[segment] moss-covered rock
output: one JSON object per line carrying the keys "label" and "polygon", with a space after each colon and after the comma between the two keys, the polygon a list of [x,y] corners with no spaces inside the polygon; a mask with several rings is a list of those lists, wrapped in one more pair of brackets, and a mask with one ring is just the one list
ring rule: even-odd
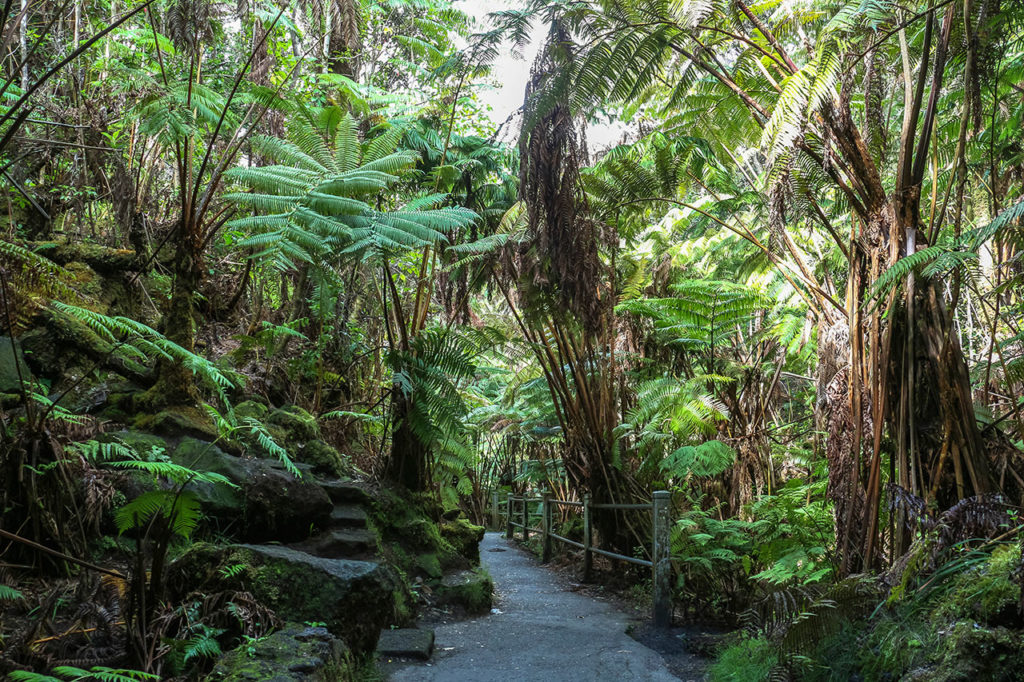
{"label": "moss-covered rock", "polygon": [[293,405],[273,410],[266,419],[267,424],[271,426],[275,436],[288,445],[300,445],[320,438],[320,430],[315,417],[299,406]]}
{"label": "moss-covered rock", "polygon": [[991,557],[980,566],[957,579],[947,598],[934,610],[932,619],[938,627],[951,620],[968,618],[983,624],[1023,626],[1018,610],[1022,588],[1012,575],[1020,561],[1020,547],[1016,545],[1004,545],[993,550]]}
{"label": "moss-covered rock", "polygon": [[212,443],[194,438],[184,438],[170,456],[174,463],[201,471],[220,473],[238,487],[233,488],[219,484],[204,483],[192,484],[204,505],[203,512],[218,519],[222,528],[231,523],[239,537],[252,541],[280,540],[285,541],[299,541],[309,536],[312,527],[326,524],[333,506],[325,490],[305,478],[297,478],[275,466],[276,462],[228,454]]}
{"label": "moss-covered rock", "polygon": [[443,577],[443,570],[440,562],[436,554],[429,553],[416,556],[415,561],[416,566],[419,572],[427,577],[437,579]]}
{"label": "moss-covered rock", "polygon": [[461,518],[451,521],[447,521],[440,526],[440,535],[446,541],[464,558],[474,567],[480,563],[479,544],[483,539],[485,531],[484,527],[473,524],[467,519]]}
{"label": "moss-covered rock", "polygon": [[23,379],[30,383],[32,379],[32,373],[28,366],[20,343],[16,339],[12,344],[12,339],[7,336],[0,336],[0,393],[20,393]]}
{"label": "moss-covered rock", "polygon": [[352,469],[348,461],[334,448],[321,439],[307,441],[297,452],[295,458],[300,462],[310,465],[314,473],[322,476],[342,478],[352,473]]}
{"label": "moss-covered rock", "polygon": [[261,420],[267,415],[269,408],[264,404],[255,400],[246,400],[234,406],[234,411],[237,418],[251,418]]}
{"label": "moss-covered rock", "polygon": [[170,407],[152,415],[141,415],[136,418],[134,425],[136,429],[169,436],[180,436],[185,435],[208,440],[214,440],[218,438],[218,433],[216,427],[208,415],[198,408],[191,406]]}
{"label": "moss-covered rock", "polygon": [[313,680],[344,680],[350,663],[347,647],[324,627],[312,627],[288,622],[282,629],[264,638],[242,646],[222,656],[207,679],[228,682],[287,682]]}
{"label": "moss-covered rock", "polygon": [[139,458],[145,460],[151,460],[154,455],[168,453],[169,449],[167,440],[154,434],[130,430],[124,430],[113,432],[106,432],[96,437],[99,442],[117,442],[127,447]]}
{"label": "moss-covered rock", "polygon": [[253,474],[251,464],[240,458],[227,454],[213,443],[189,437],[183,439],[169,456],[174,464],[202,472],[216,473],[225,476],[235,487],[219,483],[201,482],[191,482],[188,487],[198,498],[202,506],[203,513],[210,518],[224,522],[219,524],[224,527],[243,516],[244,506],[244,485]]}
{"label": "moss-covered rock", "polygon": [[259,545],[217,546],[199,542],[168,568],[168,583],[174,593],[183,594],[199,590],[209,593],[225,590],[246,590],[284,619],[303,622],[310,621],[324,622],[331,633],[341,638],[357,655],[369,654],[374,650],[380,630],[392,623],[395,612],[395,594],[400,585],[395,575],[387,566],[373,562],[321,558],[281,546]]}
{"label": "moss-covered rock", "polygon": [[922,682],[973,682],[982,680],[994,682],[1012,682],[1021,680],[1024,669],[1024,637],[1019,630],[1012,630],[1004,627],[984,628],[973,622],[960,621],[944,630],[943,645],[943,657],[926,671],[919,671],[920,676],[913,678]]}
{"label": "moss-covered rock", "polygon": [[447,575],[437,584],[433,588],[433,592],[437,604],[460,607],[470,614],[478,614],[487,613],[492,608],[493,583],[486,571],[481,569],[470,571],[460,571]]}
{"label": "moss-covered rock", "polygon": [[62,381],[72,368],[83,369],[99,365],[133,380],[144,380],[148,377],[147,369],[136,361],[115,352],[113,345],[99,336],[84,323],[68,314],[56,309],[47,309],[40,314],[41,324],[19,337],[29,365],[37,375]]}

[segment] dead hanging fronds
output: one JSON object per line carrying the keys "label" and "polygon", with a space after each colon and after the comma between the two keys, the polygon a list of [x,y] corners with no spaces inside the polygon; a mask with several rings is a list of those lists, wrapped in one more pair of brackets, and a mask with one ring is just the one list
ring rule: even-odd
{"label": "dead hanging fronds", "polygon": [[925,500],[897,485],[888,486],[888,509],[901,521],[905,532],[933,533],[938,552],[968,540],[985,540],[993,538],[1006,530],[1011,522],[1011,507],[1001,494],[979,495],[963,499],[941,513],[935,513],[928,510]]}
{"label": "dead hanging fronds", "polygon": [[789,679],[785,674],[795,672],[800,657],[806,655],[824,640],[837,634],[845,624],[868,615],[883,595],[879,583],[866,576],[855,576],[830,585],[809,585],[789,587],[771,592],[741,615],[740,619],[744,629],[749,635],[766,638],[779,648],[782,663],[772,672],[772,679]]}
{"label": "dead hanging fronds", "polygon": [[569,105],[568,78],[574,57],[571,38],[559,22],[554,22],[547,43],[534,65],[526,93],[523,129],[520,139],[520,196],[526,204],[530,237],[520,253],[521,271],[527,287],[554,298],[561,309],[576,315],[588,332],[599,330],[610,299],[599,247],[609,239],[605,229],[590,217],[579,170],[587,163],[586,141],[577,124],[577,115]]}
{"label": "dead hanging fronds", "polygon": [[970,543],[975,545],[1005,537],[1014,525],[1012,512],[1013,508],[1001,494],[980,495],[963,499],[939,514],[928,510],[923,499],[896,485],[890,485],[888,492],[888,509],[898,523],[897,533],[917,534],[918,538],[903,555],[897,558],[881,579],[883,583],[894,587],[905,586],[911,575],[928,575],[937,570],[951,549]]}
{"label": "dead hanging fronds", "polygon": [[178,50],[184,52],[197,53],[202,44],[212,39],[214,34],[212,3],[207,0],[176,0],[170,4],[166,16],[167,34]]}

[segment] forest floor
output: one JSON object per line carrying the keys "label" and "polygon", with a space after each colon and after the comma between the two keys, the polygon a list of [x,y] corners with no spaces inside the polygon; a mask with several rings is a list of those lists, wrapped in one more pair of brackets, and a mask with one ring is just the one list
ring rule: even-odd
{"label": "forest floor", "polygon": [[480,546],[482,562],[493,578],[495,589],[494,609],[487,615],[466,620],[426,622],[421,625],[436,629],[436,650],[430,663],[380,662],[383,673],[394,682],[450,682],[515,679],[524,681],[561,682],[604,680],[643,680],[647,681],[700,680],[707,661],[686,653],[670,655],[669,661],[625,633],[635,623],[612,603],[570,591],[557,574],[538,564],[536,558],[502,538],[499,533],[488,532]]}

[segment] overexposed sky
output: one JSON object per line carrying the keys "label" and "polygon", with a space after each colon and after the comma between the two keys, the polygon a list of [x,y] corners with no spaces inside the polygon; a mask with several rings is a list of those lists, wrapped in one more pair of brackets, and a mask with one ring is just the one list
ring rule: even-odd
{"label": "overexposed sky", "polygon": [[[522,106],[526,85],[532,65],[546,37],[548,26],[539,20],[534,26],[529,44],[523,49],[521,58],[514,56],[511,42],[504,44],[498,57],[493,65],[494,87],[480,91],[481,100],[492,107],[491,116],[496,125],[500,125]],[[519,0],[454,0],[455,7],[473,17],[479,22],[478,31],[486,30],[489,26],[487,15],[497,11],[520,8],[524,3]],[[610,124],[589,125],[586,132],[588,145],[592,153],[613,145],[621,139],[626,125],[617,122]],[[519,121],[515,120],[502,131],[501,139],[506,142],[514,142],[518,136]]]}

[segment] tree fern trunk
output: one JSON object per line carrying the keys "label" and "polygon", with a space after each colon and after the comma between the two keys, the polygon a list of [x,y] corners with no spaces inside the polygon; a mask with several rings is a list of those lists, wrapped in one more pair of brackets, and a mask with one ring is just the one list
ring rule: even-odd
{"label": "tree fern trunk", "polygon": [[[202,277],[201,250],[188,248],[188,240],[183,240],[174,261],[174,277],[170,299],[163,318],[163,328],[166,338],[190,352],[194,352],[196,331],[195,314],[195,296],[198,291]],[[171,359],[161,359],[157,365],[158,381],[148,394],[152,408],[180,404],[193,404],[197,397],[197,392],[192,372],[179,361]]]}
{"label": "tree fern trunk", "polygon": [[413,412],[412,400],[395,387],[391,401],[392,423],[392,438],[391,449],[385,465],[384,478],[414,492],[426,491],[430,483],[428,460],[429,450],[412,428],[409,419]]}

